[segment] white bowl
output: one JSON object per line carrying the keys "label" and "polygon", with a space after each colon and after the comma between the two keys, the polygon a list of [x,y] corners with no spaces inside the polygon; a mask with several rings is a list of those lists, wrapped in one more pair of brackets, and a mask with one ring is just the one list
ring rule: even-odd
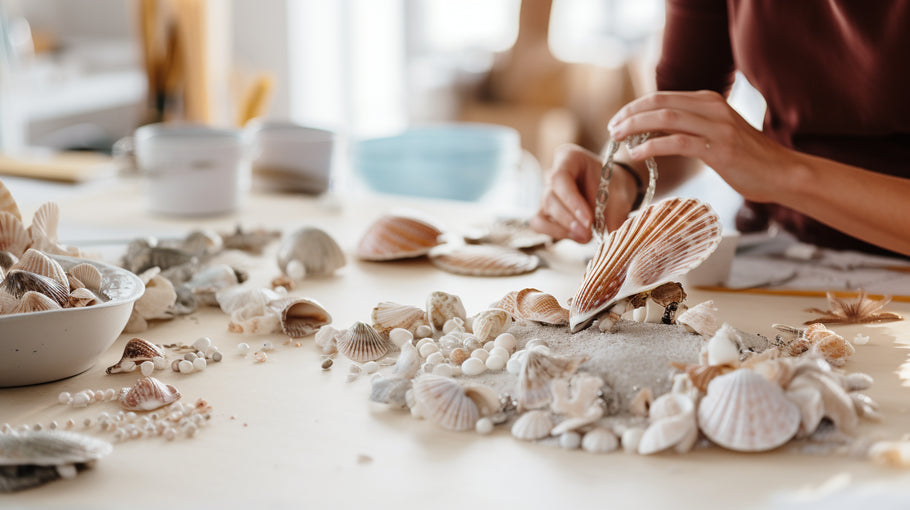
{"label": "white bowl", "polygon": [[268,191],[299,192],[311,194],[320,194],[328,189],[332,169],[335,134],[330,131],[284,122],[264,122],[256,120],[250,123],[247,129],[256,146],[257,155],[253,162],[254,183],[258,189]]}
{"label": "white bowl", "polygon": [[89,369],[96,361],[117,339],[129,318],[135,301],[141,297],[145,288],[141,280],[134,274],[124,269],[100,262],[52,255],[66,269],[85,261],[97,267],[103,275],[101,294],[108,300],[89,307],[64,309],[0,316],[0,387],[19,386],[53,381],[79,374]]}

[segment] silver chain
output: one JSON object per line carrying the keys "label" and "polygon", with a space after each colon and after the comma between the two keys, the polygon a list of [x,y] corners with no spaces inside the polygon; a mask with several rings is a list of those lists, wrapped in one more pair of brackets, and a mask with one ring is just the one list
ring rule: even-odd
{"label": "silver chain", "polygon": [[[595,198],[594,220],[592,226],[592,231],[595,237],[602,240],[606,231],[605,218],[604,212],[609,194],[608,190],[613,174],[613,159],[621,144],[625,143],[630,149],[644,142],[650,137],[650,132],[631,136],[623,142],[619,142],[611,138],[607,144],[605,161],[602,167],[600,183]],[[657,174],[657,166],[654,158],[648,158],[645,163],[649,173],[648,186],[642,201],[638,209],[643,209],[649,204],[653,198],[656,186]]]}

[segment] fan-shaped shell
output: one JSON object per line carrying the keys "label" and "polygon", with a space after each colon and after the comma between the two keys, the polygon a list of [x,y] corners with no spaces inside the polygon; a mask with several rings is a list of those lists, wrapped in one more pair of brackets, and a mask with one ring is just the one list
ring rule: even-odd
{"label": "fan-shaped shell", "polygon": [[350,359],[356,362],[364,362],[378,360],[387,354],[391,349],[391,344],[388,340],[384,339],[371,327],[367,324],[362,322],[355,322],[337,341],[337,345],[338,351]]}
{"label": "fan-shaped shell", "polygon": [[[289,234],[282,239],[277,255],[277,262],[280,270],[285,274],[295,279],[312,276],[320,276],[331,275],[336,270],[344,266],[346,261],[343,251],[335,240],[327,232],[315,227],[304,227]],[[289,270],[292,261],[296,261],[298,269],[302,269],[303,274],[292,274],[295,270]]]}
{"label": "fan-shaped shell", "polygon": [[618,449],[619,445],[619,439],[609,430],[602,427],[596,427],[584,434],[581,445],[582,449],[591,453],[609,453]]}
{"label": "fan-shaped shell", "polygon": [[332,322],[331,315],[317,301],[306,298],[288,298],[279,301],[281,330],[287,335],[293,338],[298,338],[312,335],[321,327]]}
{"label": "fan-shaped shell", "polygon": [[441,331],[446,322],[453,318],[459,318],[466,321],[466,310],[460,298],[455,295],[440,291],[434,291],[427,297],[426,309],[427,319],[430,325],[436,330]]}
{"label": "fan-shaped shell", "polygon": [[468,245],[452,248],[444,245],[433,249],[429,254],[431,262],[442,269],[452,273],[471,276],[509,276],[527,273],[536,269],[540,263],[538,256],[502,247],[483,245]]}
{"label": "fan-shaped shell", "polygon": [[0,211],[0,251],[6,251],[18,257],[22,255],[28,247],[31,241],[30,237],[26,229],[20,220],[14,214],[4,211]]}
{"label": "fan-shaped shell", "polygon": [[11,311],[12,314],[37,312],[58,309],[62,306],[46,295],[32,291],[27,291],[22,297],[17,304]]}
{"label": "fan-shaped shell", "polygon": [[494,307],[508,311],[516,320],[528,320],[546,324],[561,325],[569,324],[569,310],[562,307],[554,296],[532,288],[527,288],[511,292],[501,299]]}
{"label": "fan-shaped shell", "polygon": [[10,466],[31,465],[48,466],[77,463],[86,463],[109,454],[113,449],[112,445],[105,441],[89,436],[61,430],[50,430],[34,431],[30,430],[13,434],[0,434],[0,466]]}
{"label": "fan-shaped shell", "polygon": [[10,191],[6,185],[0,180],[0,211],[9,213],[22,222],[22,216],[17,204]]}
{"label": "fan-shaped shell", "polygon": [[144,339],[138,337],[134,337],[126,343],[121,358],[116,364],[111,366],[106,369],[106,373],[111,374],[129,371],[122,368],[124,362],[132,362],[134,366],[146,361],[151,361],[159,357],[166,357],[166,354],[162,348]]}
{"label": "fan-shaped shell", "polygon": [[391,302],[380,302],[373,309],[371,313],[372,327],[384,337],[388,337],[389,332],[393,329],[398,328],[406,329],[414,335],[419,326],[428,324],[425,311],[418,307],[407,305],[403,305]]}
{"label": "fan-shaped shell", "polygon": [[133,386],[121,392],[119,400],[122,407],[127,410],[138,411],[150,411],[170,404],[180,399],[181,394],[174,386],[166,384],[153,377],[144,377],[137,380]]}
{"label": "fan-shaped shell", "polygon": [[69,289],[69,280],[63,267],[56,261],[52,259],[45,254],[35,249],[28,249],[11,269],[17,269],[41,275],[46,277],[51,278],[65,286]]}
{"label": "fan-shaped shell", "polygon": [[706,396],[702,399],[698,408],[698,425],[707,437],[719,445],[732,450],[748,452],[769,450],[782,445],[795,435],[800,425],[801,418],[799,408],[787,398],[780,387],[751,370],[742,369],[717,377],[709,383]]}
{"label": "fan-shaped shell", "polygon": [[547,411],[541,410],[533,410],[524,413],[515,421],[511,429],[512,436],[520,440],[531,441],[542,439],[549,436],[554,424],[551,414]]}
{"label": "fan-shaped shell", "polygon": [[443,235],[439,229],[423,221],[405,216],[395,215],[385,215],[376,220],[368,229],[360,240],[357,250],[357,257],[363,260],[380,261],[417,257],[427,254],[431,249],[439,244],[439,236]]}
{"label": "fan-shaped shell", "polygon": [[550,402],[551,396],[550,382],[558,378],[569,378],[587,358],[583,356],[572,356],[562,357],[545,353],[531,348],[527,353],[519,373],[518,390],[518,409],[532,409],[545,406]]}
{"label": "fan-shaped shell", "polygon": [[4,269],[5,271],[10,269],[18,260],[18,257],[7,251],[0,250],[0,268]]}
{"label": "fan-shaped shell", "polygon": [[500,334],[506,332],[512,324],[512,319],[509,313],[504,310],[494,308],[479,312],[473,319],[472,324],[473,333],[482,343],[494,339]]}
{"label": "fan-shaped shell", "polygon": [[698,432],[695,415],[695,405],[691,398],[684,395],[672,393],[666,393],[653,402],[650,409],[650,424],[642,436],[638,446],[638,452],[643,455],[647,455],[659,452],[674,447],[681,453],[689,450],[694,445]]}
{"label": "fan-shaped shell", "polygon": [[721,239],[721,227],[719,219],[710,206],[694,199],[669,198],[648,207],[625,222],[606,237],[589,263],[583,280],[572,301],[570,311],[570,326],[573,333],[583,329],[600,314],[619,300],[649,290],[683,275],[700,264],[714,251]]}
{"label": "fan-shaped shell", "polygon": [[677,317],[676,322],[683,325],[688,329],[706,338],[713,337],[722,324],[718,314],[718,310],[715,306],[713,300],[709,300],[698,304],[687,310]]}
{"label": "fan-shaped shell", "polygon": [[71,291],[68,303],[69,307],[81,307],[90,306],[98,303],[99,301],[97,296],[89,289],[83,287],[81,288],[76,288]]}
{"label": "fan-shaped shell", "polygon": [[444,428],[457,431],[463,431],[473,429],[480,416],[480,411],[477,405],[465,392],[464,388],[454,379],[431,374],[425,374],[414,380],[413,387],[415,400],[425,417]]}
{"label": "fan-shaped shell", "polygon": [[28,291],[34,291],[49,297],[63,307],[68,301],[69,293],[69,288],[68,284],[65,285],[51,278],[26,271],[13,269],[8,272],[2,283],[3,290],[8,294],[16,299],[21,299]]}

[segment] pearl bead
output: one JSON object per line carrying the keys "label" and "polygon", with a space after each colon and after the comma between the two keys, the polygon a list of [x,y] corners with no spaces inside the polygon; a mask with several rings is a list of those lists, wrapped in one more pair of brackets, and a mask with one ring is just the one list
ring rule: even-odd
{"label": "pearl bead", "polygon": [[92,397],[90,397],[87,393],[83,391],[78,393],[73,396],[71,403],[72,407],[87,407],[91,401]]}
{"label": "pearl bead", "polygon": [[501,347],[505,349],[511,353],[516,349],[517,345],[517,341],[514,335],[510,333],[503,333],[498,335],[494,341],[495,347]]}
{"label": "pearl bead", "polygon": [[432,371],[433,374],[445,377],[452,377],[453,373],[452,366],[446,363],[442,363],[435,366]]}
{"label": "pearl bead", "polygon": [[461,368],[463,374],[467,376],[474,376],[482,374],[486,369],[485,365],[483,361],[477,358],[472,357],[462,363]]}
{"label": "pearl bead", "polygon": [[163,434],[165,438],[169,441],[171,441],[175,439],[177,435],[177,431],[173,428],[169,427],[165,429]]}
{"label": "pearl bead", "polygon": [[143,376],[150,376],[154,373],[155,369],[155,363],[152,361],[145,361],[140,364],[140,371]]}
{"label": "pearl bead", "polygon": [[181,360],[178,365],[180,373],[191,373],[194,367],[193,362],[186,360]]}
{"label": "pearl bead", "polygon": [[507,363],[507,359],[505,357],[497,355],[490,355],[487,359],[485,363],[486,368],[492,371],[497,371],[501,370],[505,367]]}
{"label": "pearl bead", "polygon": [[397,346],[400,347],[405,343],[411,342],[413,339],[413,334],[409,330],[402,328],[393,328],[389,333],[389,338],[392,343]]}
{"label": "pearl bead", "polygon": [[237,349],[240,355],[245,355],[249,353],[251,349],[250,345],[244,342],[242,342],[237,345]]}
{"label": "pearl bead", "polygon": [[510,352],[506,349],[502,347],[497,346],[490,350],[490,354],[502,357],[507,360],[510,356]]}
{"label": "pearl bead", "polygon": [[491,419],[487,417],[485,417],[478,420],[475,425],[475,429],[477,433],[485,435],[490,433],[493,431],[494,425]]}
{"label": "pearl bead", "polygon": [[366,374],[373,374],[379,370],[379,366],[377,362],[373,361],[368,361],[362,365],[363,372]]}
{"label": "pearl bead", "polygon": [[485,362],[488,357],[489,357],[490,353],[484,349],[477,349],[471,352],[471,358],[475,358],[480,360],[481,362]]}
{"label": "pearl bead", "polygon": [[58,396],[58,402],[62,404],[69,404],[72,399],[72,395],[68,392],[63,391],[65,392],[61,392]]}
{"label": "pearl bead", "polygon": [[206,358],[202,357],[197,357],[193,362],[193,368],[198,371],[202,371],[203,369],[204,371],[207,366]]}
{"label": "pearl bead", "polygon": [[207,337],[199,337],[192,345],[196,350],[204,352],[210,347],[212,346],[212,340]]}
{"label": "pearl bead", "polygon": [[419,348],[419,353],[422,357],[426,357],[431,354],[439,351],[439,347],[433,342],[430,342],[425,344]]}
{"label": "pearl bead", "polygon": [[580,446],[581,442],[581,437],[578,433],[574,432],[566,432],[559,436],[559,444],[561,448],[569,450],[576,449]]}
{"label": "pearl bead", "polygon": [[117,396],[118,393],[116,389],[110,388],[105,390],[104,391],[104,396],[105,400],[114,400]]}
{"label": "pearl bead", "polygon": [[424,324],[417,327],[415,331],[416,338],[423,338],[432,336],[433,331],[432,327]]}
{"label": "pearl bead", "polygon": [[92,396],[94,401],[99,402],[104,400],[104,391],[102,390],[94,390],[96,391],[92,392]]}

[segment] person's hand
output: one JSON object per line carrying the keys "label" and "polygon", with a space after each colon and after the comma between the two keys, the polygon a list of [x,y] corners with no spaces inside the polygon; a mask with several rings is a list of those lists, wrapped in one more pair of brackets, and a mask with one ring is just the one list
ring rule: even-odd
{"label": "person's hand", "polygon": [[[600,183],[602,163],[597,155],[576,145],[566,144],[556,151],[554,166],[550,173],[546,189],[538,212],[530,221],[531,227],[558,240],[568,238],[580,243],[586,243],[592,239],[591,229],[595,196]],[[605,212],[607,229],[611,230],[618,227],[626,219],[637,194],[637,182],[623,170],[617,167],[614,171]]]}
{"label": "person's hand", "polygon": [[610,121],[609,128],[613,139],[622,140],[631,135],[645,132],[660,133],[628,152],[633,160],[675,155],[697,158],[713,169],[729,184],[747,199],[758,202],[774,201],[787,186],[787,178],[780,170],[788,166],[784,162],[793,158],[793,152],[774,142],[750,125],[732,109],[721,95],[710,91],[692,92],[657,92],[642,97],[624,106]]}

